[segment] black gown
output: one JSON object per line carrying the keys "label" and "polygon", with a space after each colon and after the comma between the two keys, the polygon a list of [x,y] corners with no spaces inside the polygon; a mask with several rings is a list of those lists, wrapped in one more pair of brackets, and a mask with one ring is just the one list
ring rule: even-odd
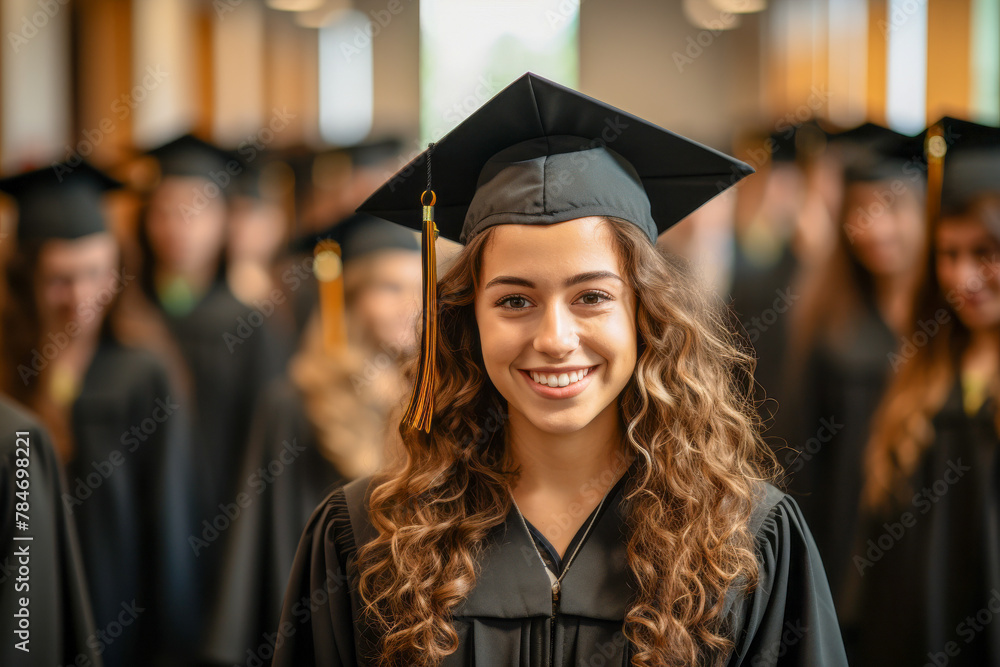
{"label": "black gown", "polygon": [[[857,572],[851,560],[856,537],[860,529],[859,508],[864,476],[864,455],[870,434],[871,419],[879,404],[892,368],[890,358],[898,347],[898,340],[872,304],[866,304],[860,314],[834,337],[826,337],[810,354],[804,376],[793,401],[794,427],[788,438],[789,449],[778,456],[788,475],[788,491],[798,502],[812,532],[827,571],[835,602],[841,610],[848,604],[847,597],[857,585]],[[787,424],[793,421],[786,416],[780,423]]]}
{"label": "black gown", "polygon": [[935,436],[910,481],[914,494],[905,504],[898,504],[873,516],[855,551],[854,564],[863,574],[857,621],[859,632],[858,665],[1000,665],[1000,489],[997,453],[1000,443],[993,420],[997,407],[994,399],[987,401],[973,418],[964,413],[960,386],[957,379],[946,403],[933,420]]}
{"label": "black gown", "polygon": [[[34,418],[5,398],[0,397],[0,543],[0,628],[3,639],[0,643],[0,664],[7,666],[51,667],[55,665],[87,664],[100,667],[101,658],[87,641],[94,636],[95,630],[75,526],[62,501],[65,485],[48,435]],[[14,634],[18,621],[15,617],[22,608],[20,600],[26,597],[28,601],[29,634],[26,653],[15,646],[23,640]],[[25,501],[15,494],[25,491],[16,484],[21,479],[27,479],[27,530],[19,528],[16,504]],[[28,459],[27,477],[17,477],[17,459]],[[25,549],[27,553],[28,579],[18,581]],[[17,432],[27,432],[28,447],[19,447]],[[78,656],[87,662],[77,664]],[[31,537],[22,541],[16,537]]]}
{"label": "black gown", "polygon": [[202,656],[206,664],[238,665],[268,642],[278,624],[285,590],[300,536],[314,510],[333,489],[344,481],[337,470],[320,452],[315,430],[303,411],[303,400],[298,390],[289,380],[282,378],[269,385],[256,412],[241,479],[245,502],[230,530],[224,558],[225,565],[218,578],[213,610],[207,621],[207,630]]}
{"label": "black gown", "polygon": [[166,369],[152,353],[122,345],[106,334],[99,344],[72,409],[74,457],[67,465],[67,493],[63,499],[77,524],[97,630],[106,634],[94,641],[103,654],[105,665],[170,664],[193,652],[197,634],[197,560],[187,540],[195,528],[198,466],[188,430],[188,409],[169,382]]}
{"label": "black gown", "polygon": [[[537,554],[530,534],[513,507],[504,525],[497,527],[482,557],[476,587],[452,614],[460,646],[442,665],[628,665],[631,651],[621,632],[630,597],[630,585],[622,538],[622,488],[620,484],[595,516],[590,533],[576,538],[581,546],[562,581],[561,596],[555,614],[549,575]],[[728,665],[846,665],[843,644],[823,568],[807,528],[793,500],[768,485],[750,523],[759,547],[760,585],[745,598],[729,600],[735,648]],[[364,496],[370,478],[360,479],[332,493],[313,515],[302,537],[286,594],[273,667],[356,665],[378,640],[371,628],[356,628],[359,607],[355,545],[371,538],[374,530],[366,517]]]}

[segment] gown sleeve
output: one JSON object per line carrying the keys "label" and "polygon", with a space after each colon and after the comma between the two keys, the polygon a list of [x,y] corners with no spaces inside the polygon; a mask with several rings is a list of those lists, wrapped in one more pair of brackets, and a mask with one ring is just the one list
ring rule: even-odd
{"label": "gown sleeve", "polygon": [[760,570],[758,586],[738,602],[735,610],[736,646],[729,665],[754,667],[831,666],[847,665],[845,649],[825,571],[812,537],[795,500],[769,486],[768,493],[759,510],[763,517],[756,532]]}
{"label": "gown sleeve", "polygon": [[327,667],[352,667],[356,665],[354,620],[357,608],[349,581],[354,581],[356,549],[344,489],[336,489],[313,513],[301,537],[289,579],[277,632],[272,667],[303,667],[313,665]]}

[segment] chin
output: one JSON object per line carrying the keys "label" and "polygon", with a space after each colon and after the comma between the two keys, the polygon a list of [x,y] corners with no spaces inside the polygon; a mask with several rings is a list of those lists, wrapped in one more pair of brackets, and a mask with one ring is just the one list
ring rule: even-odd
{"label": "chin", "polygon": [[582,429],[592,422],[601,411],[589,411],[585,412],[578,409],[548,410],[539,409],[534,406],[526,410],[519,406],[515,406],[530,424],[540,431],[557,435],[563,435],[573,433]]}

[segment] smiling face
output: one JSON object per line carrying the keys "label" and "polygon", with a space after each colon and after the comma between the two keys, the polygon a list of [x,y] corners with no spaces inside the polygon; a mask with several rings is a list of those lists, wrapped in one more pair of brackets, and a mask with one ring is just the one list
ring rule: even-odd
{"label": "smiling face", "polygon": [[625,280],[608,223],[596,216],[550,225],[497,225],[483,252],[480,279],[474,305],[486,371],[501,395],[507,400],[512,422],[520,415],[541,432],[567,434],[583,429],[600,415],[617,414],[617,398],[632,376],[637,358],[636,296]]}
{"label": "smiling face", "polygon": [[938,225],[935,235],[935,268],[941,289],[955,307],[957,316],[971,331],[1000,328],[1000,243],[977,218],[971,216],[946,218]]}

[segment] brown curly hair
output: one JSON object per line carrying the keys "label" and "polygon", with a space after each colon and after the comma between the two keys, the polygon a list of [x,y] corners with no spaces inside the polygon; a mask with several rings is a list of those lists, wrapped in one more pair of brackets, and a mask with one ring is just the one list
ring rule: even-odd
{"label": "brown curly hair", "polygon": [[[618,401],[630,458],[636,459],[638,472],[626,486],[624,512],[628,526],[627,561],[635,582],[634,599],[626,615],[624,632],[634,649],[633,665],[723,664],[732,643],[723,610],[727,592],[751,590],[759,576],[754,541],[747,527],[755,500],[772,461],[761,441],[751,396],[753,360],[737,347],[718,306],[633,224],[608,217],[623,272],[637,296],[638,363]],[[483,424],[485,414],[506,414],[506,404],[485,373],[473,306],[484,252],[492,237],[489,229],[472,239],[439,284],[439,332],[432,432],[401,429],[405,454],[398,466],[374,477],[369,516],[379,536],[358,551],[363,616],[380,630],[379,665],[435,665],[458,648],[458,636],[451,623],[451,611],[475,586],[476,564],[491,530],[504,522],[512,503],[509,487],[517,473],[507,465],[504,421],[489,431]]]}

